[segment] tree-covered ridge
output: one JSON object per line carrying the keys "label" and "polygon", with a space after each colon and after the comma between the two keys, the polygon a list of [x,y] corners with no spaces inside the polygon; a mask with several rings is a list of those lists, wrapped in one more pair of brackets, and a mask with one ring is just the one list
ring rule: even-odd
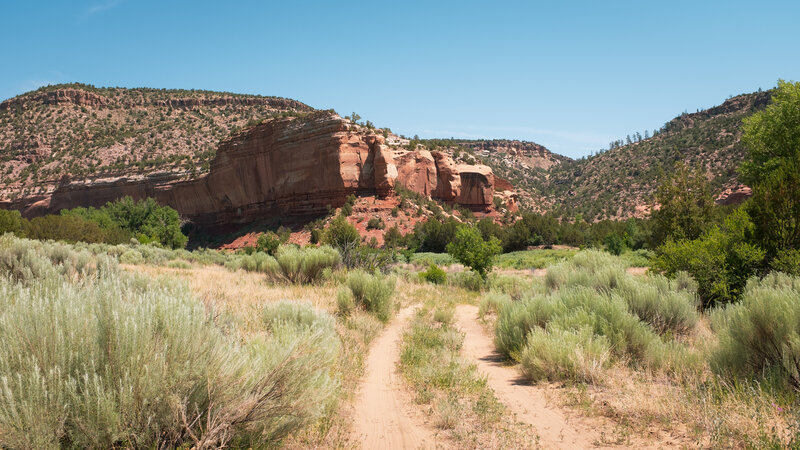
{"label": "tree-covered ridge", "polygon": [[738,181],[737,169],[746,156],[746,149],[740,141],[742,120],[765,107],[769,99],[770,92],[760,92],[733,97],[717,107],[691,114],[684,114],[667,123],[651,137],[642,140],[640,135],[623,145],[617,143],[617,147],[583,159],[567,161],[555,166],[544,176],[535,181],[536,188],[552,201],[557,214],[572,217],[581,214],[586,220],[597,220],[605,218],[624,218],[633,215],[643,216],[646,211],[643,207],[652,203],[654,192],[665,174],[670,174],[678,161],[689,167],[699,167],[710,174],[712,187],[718,193],[725,187],[736,185]]}
{"label": "tree-covered ridge", "polygon": [[214,157],[218,143],[243,127],[265,118],[311,111],[307,105],[290,99],[207,91],[140,88],[100,88],[76,83],[47,86],[0,103],[0,197],[5,199],[47,191],[54,188],[64,176],[71,178],[89,177],[94,178],[136,175],[167,171],[188,177],[207,171],[210,160]]}

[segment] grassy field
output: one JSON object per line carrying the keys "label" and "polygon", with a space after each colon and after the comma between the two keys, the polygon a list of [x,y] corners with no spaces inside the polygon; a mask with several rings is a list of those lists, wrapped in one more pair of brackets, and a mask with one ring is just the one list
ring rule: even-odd
{"label": "grassy field", "polygon": [[[794,445],[800,424],[797,405],[798,370],[792,358],[800,313],[800,280],[779,274],[749,284],[743,302],[720,310],[698,311],[695,282],[683,274],[672,280],[653,275],[631,275],[625,269],[647,261],[644,253],[616,257],[597,251],[535,250],[500,256],[497,269],[485,283],[467,271],[451,272],[434,284],[417,275],[430,262],[445,263],[441,255],[420,255],[419,266],[397,266],[386,275],[344,270],[334,250],[282,248],[275,257],[207,251],[185,252],[140,245],[70,245],[26,240],[0,236],[0,373],[0,445],[7,448],[202,446],[317,448],[358,448],[353,432],[354,401],[365,372],[369,348],[400,308],[418,308],[403,334],[398,365],[415,407],[447,445],[459,448],[536,447],[537,433],[516,420],[463,351],[464,334],[452,319],[456,305],[480,305],[483,326],[494,334],[496,347],[532,386],[546,386],[550,403],[572,417],[601,418],[616,429],[613,440],[597,442],[714,447],[781,447]],[[542,265],[548,269],[544,276],[518,270]]]}

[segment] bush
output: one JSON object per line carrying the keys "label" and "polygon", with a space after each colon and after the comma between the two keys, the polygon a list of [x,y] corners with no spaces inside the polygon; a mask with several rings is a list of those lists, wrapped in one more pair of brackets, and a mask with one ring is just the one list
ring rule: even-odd
{"label": "bush", "polygon": [[753,276],[762,267],[765,255],[765,251],[748,242],[750,236],[753,232],[753,226],[745,212],[740,209],[729,216],[722,227],[713,227],[698,240],[669,241],[658,249],[658,254],[652,261],[652,269],[660,271],[669,276],[673,276],[680,271],[688,272],[699,284],[698,293],[705,308],[720,303],[731,302],[739,297],[749,277]]}
{"label": "bush", "polygon": [[606,337],[593,334],[591,330],[587,328],[575,330],[555,330],[549,333],[538,327],[528,334],[526,345],[519,355],[523,376],[531,381],[547,380],[556,381],[567,379],[579,382],[595,383],[601,380],[603,369],[608,366],[610,354],[610,346]]}
{"label": "bush", "polygon": [[327,268],[332,269],[338,267],[341,262],[341,258],[339,254],[335,249],[326,246],[316,247],[298,248],[294,246],[281,246],[278,251],[276,257],[278,272],[274,271],[275,266],[271,266],[273,272],[269,274],[274,278],[281,277],[293,284],[314,283],[319,281],[322,276],[323,270]]}
{"label": "bush", "polygon": [[477,273],[469,271],[463,271],[450,274],[447,279],[448,285],[454,286],[468,290],[477,292],[484,288],[486,283]]}
{"label": "bush", "polygon": [[573,259],[549,268],[545,278],[547,288],[553,290],[577,287],[588,287],[600,293],[617,295],[626,302],[629,311],[651,326],[661,335],[669,331],[676,333],[684,333],[692,329],[698,321],[696,283],[684,272],[677,273],[675,280],[671,281],[662,276],[656,275],[644,277],[637,277],[626,273],[622,259],[594,250],[578,253]]}
{"label": "bush", "polygon": [[447,245],[447,252],[462,264],[470,268],[481,276],[485,280],[493,265],[494,257],[501,252],[500,241],[496,238],[492,237],[489,241],[485,241],[477,228],[467,226],[463,226],[458,228],[455,234],[454,240]]}
{"label": "bush", "polygon": [[23,219],[19,211],[13,210],[8,210],[0,209],[0,235],[7,233],[12,233],[18,235],[22,234],[23,228]]}
{"label": "bush", "polygon": [[260,235],[257,240],[256,245],[256,250],[266,253],[270,255],[275,255],[278,248],[282,242],[281,238],[273,232],[269,231]]}
{"label": "bush", "polygon": [[589,251],[579,253],[570,261],[551,267],[545,280],[549,293],[537,293],[534,289],[515,302],[506,297],[486,298],[482,304],[483,311],[496,307],[499,311],[495,332],[495,345],[500,352],[523,363],[523,370],[531,380],[566,378],[578,381],[596,382],[603,368],[614,360],[677,374],[697,370],[700,361],[681,344],[663,341],[658,333],[670,336],[693,329],[698,319],[693,281],[684,274],[671,281],[663,277],[635,277],[626,273],[620,260],[604,252]]}
{"label": "bush", "polygon": [[173,248],[183,248],[189,239],[181,232],[180,218],[176,210],[168,206],[160,206],[154,199],[150,198],[135,201],[130,197],[126,197],[109,203],[98,209],[92,208],[77,208],[62,211],[62,216],[80,218],[96,223],[99,227],[108,232],[118,234],[120,230],[127,232],[128,236],[133,235],[142,243],[156,242],[162,245]]}
{"label": "bush", "polygon": [[[77,284],[50,274],[36,279],[37,283],[24,286],[0,276],[0,371],[3,375],[3,387],[0,391],[0,446],[12,448],[103,447],[258,447],[274,445],[290,432],[320,417],[335,396],[336,385],[329,375],[336,363],[337,341],[328,328],[308,324],[307,314],[274,314],[282,325],[268,327],[269,333],[242,341],[239,335],[227,335],[210,320],[201,303],[193,298],[182,283],[134,277],[115,270]],[[331,323],[325,319],[310,322]]]}
{"label": "bush", "polygon": [[322,242],[340,250],[341,251],[354,245],[358,245],[361,241],[361,237],[356,228],[348,222],[344,216],[336,216],[331,222],[328,227],[324,232]]}
{"label": "bush", "polygon": [[711,367],[715,372],[730,376],[748,377],[772,374],[786,380],[796,388],[800,388],[800,278],[774,272],[762,280],[752,279],[747,283],[741,302],[718,308],[711,313],[712,327],[719,335],[719,345],[711,352]]}
{"label": "bush", "polygon": [[385,224],[381,218],[377,217],[372,217],[374,218],[369,219],[367,225],[367,229],[383,229],[385,228]]}
{"label": "bush", "polygon": [[428,270],[420,273],[420,277],[424,280],[431,283],[436,284],[442,284],[446,283],[447,275],[444,270],[443,270],[434,264],[430,264]]}
{"label": "bush", "polygon": [[262,252],[255,252],[249,255],[239,255],[225,263],[226,268],[233,271],[240,269],[264,273],[274,281],[287,281],[294,284],[318,283],[323,277],[325,269],[336,269],[341,263],[341,258],[336,250],[327,246],[299,248],[293,245],[286,245],[278,248],[275,257]]}
{"label": "bush", "polygon": [[346,284],[352,293],[355,303],[363,308],[367,311],[373,313],[379,319],[384,322],[388,321],[392,313],[393,307],[391,300],[395,287],[395,279],[382,275],[374,275],[360,270],[356,270],[349,273],[346,280]]}

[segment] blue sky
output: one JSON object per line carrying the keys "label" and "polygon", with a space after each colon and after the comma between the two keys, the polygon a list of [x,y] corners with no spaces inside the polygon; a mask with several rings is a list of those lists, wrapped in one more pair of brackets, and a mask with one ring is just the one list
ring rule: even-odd
{"label": "blue sky", "polygon": [[732,95],[774,86],[778,78],[800,81],[800,1],[606,1],[564,2],[378,1],[321,2],[301,1],[169,1],[102,0],[82,1],[4,1],[0,2],[0,57],[0,100],[46,85],[63,82],[81,82],[102,86],[192,88],[291,97],[321,109],[334,108],[343,115],[355,111],[380,126],[389,126],[396,132],[424,137],[515,138],[535,141],[570,157],[586,155],[629,133],[657,128],[679,113],[717,105]]}

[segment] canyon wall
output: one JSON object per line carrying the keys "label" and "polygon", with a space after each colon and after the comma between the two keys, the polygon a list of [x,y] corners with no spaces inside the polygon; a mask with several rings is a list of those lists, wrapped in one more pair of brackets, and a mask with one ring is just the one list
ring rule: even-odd
{"label": "canyon wall", "polygon": [[494,195],[494,176],[488,166],[455,164],[448,154],[387,146],[383,137],[329,112],[316,112],[300,118],[273,119],[252,127],[222,142],[207,174],[192,180],[181,180],[181,174],[164,173],[135,178],[95,179],[82,181],[63,180],[55,191],[47,195],[23,198],[0,206],[22,210],[28,218],[78,206],[98,206],[120,197],[130,196],[135,199],[153,197],[160,203],[172,206],[184,217],[202,227],[217,228],[246,223],[280,214],[323,214],[329,206],[340,207],[351,194],[391,195],[397,183],[424,195],[476,209],[489,209]]}

